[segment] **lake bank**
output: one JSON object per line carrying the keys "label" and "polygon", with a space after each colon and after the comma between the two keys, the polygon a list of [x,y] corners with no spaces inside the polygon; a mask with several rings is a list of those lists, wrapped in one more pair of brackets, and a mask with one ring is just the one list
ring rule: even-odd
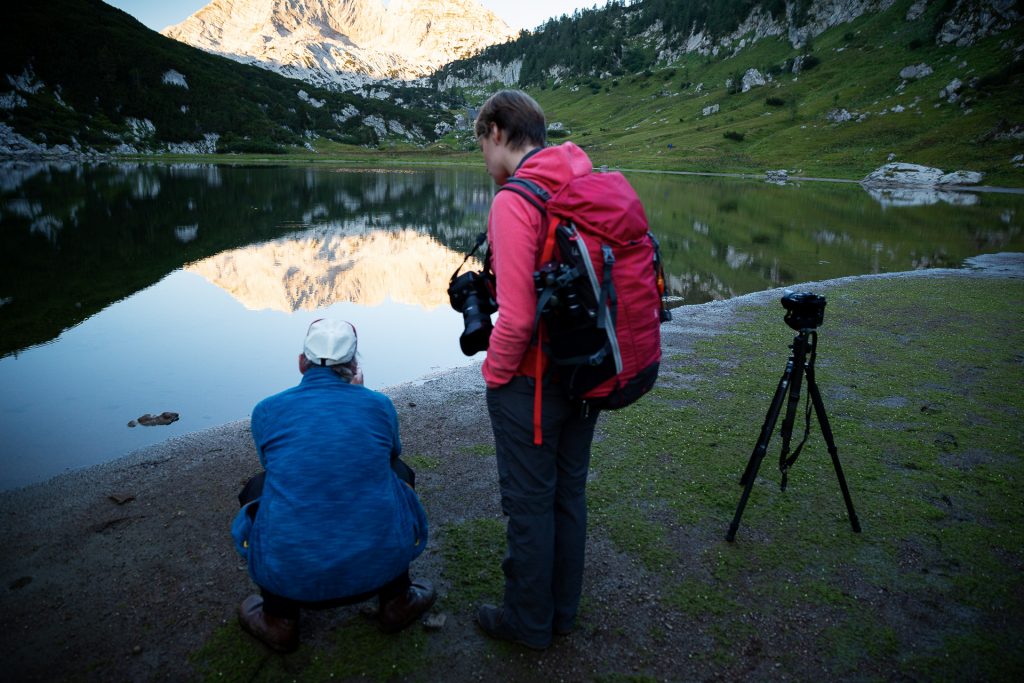
{"label": "lake bank", "polygon": [[[268,655],[234,627],[234,607],[252,588],[227,536],[237,490],[258,467],[245,420],[184,436],[113,462],[0,495],[1,541],[6,550],[0,569],[7,589],[0,602],[5,624],[0,651],[17,678],[134,680],[196,677],[199,671],[228,678],[325,673],[324,662],[334,662],[340,672],[361,651],[385,648],[376,665],[398,666],[398,678],[417,679],[449,670],[451,681],[503,675],[514,681],[538,676],[592,681],[595,673],[681,675],[674,667],[689,660],[692,677],[743,675],[758,680],[777,676],[778,652],[765,642],[786,630],[835,625],[837,616],[823,606],[799,609],[791,622],[785,602],[773,597],[752,613],[749,606],[697,601],[696,611],[658,604],[674,559],[661,571],[643,548],[643,520],[630,532],[637,551],[623,547],[615,519],[631,520],[627,512],[609,518],[605,499],[618,479],[599,443],[614,444],[623,430],[636,441],[655,443],[667,426],[628,425],[628,412],[602,418],[592,491],[595,519],[591,529],[583,628],[542,656],[490,644],[474,630],[469,604],[480,579],[472,570],[475,554],[455,558],[448,550],[457,529],[482,529],[486,536],[500,525],[491,439],[477,367],[468,366],[387,390],[399,411],[406,456],[414,463],[434,532],[428,549],[413,570],[440,585],[441,599],[434,612],[449,614],[445,628],[431,634],[417,626],[395,639],[383,639],[364,624],[357,608],[311,615],[304,626],[309,645],[291,659]],[[674,388],[708,379],[711,399],[732,382],[717,375],[750,353],[693,354],[707,340],[743,340],[751,333],[735,327],[765,308],[786,340],[778,289],[676,310],[676,320],[665,328],[664,395],[643,404],[657,415],[693,408],[692,399],[672,396]],[[863,329],[868,338],[890,334],[884,306],[881,326],[869,320],[878,309],[858,310],[859,293],[840,304],[831,294],[853,285],[886,287],[894,281],[931,282],[936,286],[899,305],[932,307],[938,292],[953,312],[963,284],[981,279],[987,288],[1022,277],[1020,255],[980,258],[977,270],[936,270],[848,278],[793,287],[827,291],[830,301],[822,336],[828,338]],[[738,649],[724,660],[690,660],[686,652],[714,650],[715,633],[695,624],[720,621],[723,613],[740,615],[747,628],[732,635]],[[753,549],[775,531],[759,527],[774,508],[748,510],[739,537]],[[825,673],[833,657],[815,645],[795,678]],[[692,563],[723,554],[722,529],[712,529],[716,542],[709,544],[697,533]],[[764,390],[770,393],[785,350],[770,341]],[[855,502],[864,505],[870,483],[852,466],[849,472]],[[1020,318],[1020,299],[999,289],[991,299]],[[874,510],[860,506],[869,540],[883,535]],[[830,510],[838,494],[828,471],[819,488]],[[978,321],[971,343],[1001,335],[1001,329],[985,329],[985,318]],[[730,477],[725,511],[714,508],[714,517],[728,516],[739,492]],[[501,550],[491,543],[484,558],[490,582]],[[713,571],[727,593],[734,588],[735,572]],[[823,524],[847,544],[845,519]],[[687,490],[708,486],[699,473],[712,462],[699,463]],[[760,406],[748,424],[751,439],[764,411]],[[369,678],[387,678],[390,668],[370,669]],[[845,306],[869,319],[841,318]],[[777,498],[759,485],[754,499]],[[741,468],[747,454],[741,451],[729,465]],[[806,502],[809,491],[805,484],[793,498]],[[841,453],[847,455],[845,433],[838,429]],[[809,559],[835,571],[830,558]],[[888,650],[877,666],[890,664]],[[826,393],[831,409],[837,397]]]}
{"label": "lake bank", "polygon": [[[127,163],[162,163],[288,165],[334,165],[367,168],[378,166],[386,168],[404,166],[426,168],[462,167],[482,168],[482,159],[477,151],[435,153],[411,151],[401,153],[364,150],[351,150],[344,154],[311,154],[307,152],[284,153],[280,155],[249,154],[175,155],[168,154],[49,157],[28,158],[22,157],[0,157],[0,163],[16,162]],[[696,165],[683,165],[677,169],[635,167],[628,165],[605,164],[606,169],[630,173],[677,175],[763,180],[771,180],[771,174],[777,172],[767,168],[753,167],[727,172],[705,170]],[[1011,192],[1015,193],[1024,192],[1024,175],[1000,174],[999,179],[1014,181],[1001,186],[980,185],[955,187],[959,191]],[[861,183],[873,169],[869,169],[863,173],[833,176],[793,174],[787,179],[791,182]],[[601,163],[595,160],[595,168],[602,167]]]}

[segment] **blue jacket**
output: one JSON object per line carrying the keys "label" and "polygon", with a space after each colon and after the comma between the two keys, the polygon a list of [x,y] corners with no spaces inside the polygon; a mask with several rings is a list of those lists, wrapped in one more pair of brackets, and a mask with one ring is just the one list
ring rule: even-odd
{"label": "blue jacket", "polygon": [[425,513],[414,491],[394,474],[389,461],[401,453],[397,413],[389,398],[364,387],[347,383],[328,368],[311,367],[297,386],[262,400],[253,410],[250,426],[259,457],[267,473],[263,493],[253,522],[242,508],[232,524],[232,533],[241,556],[247,558],[250,575],[256,584],[276,594],[298,601],[318,601],[350,596],[374,590],[404,572],[426,546],[428,531]]}

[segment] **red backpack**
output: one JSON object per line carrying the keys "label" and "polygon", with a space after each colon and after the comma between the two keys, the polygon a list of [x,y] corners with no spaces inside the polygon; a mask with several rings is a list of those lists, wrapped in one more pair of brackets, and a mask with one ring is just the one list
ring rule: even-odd
{"label": "red backpack", "polygon": [[[553,196],[533,181],[512,176],[500,189],[516,192],[548,216],[548,227],[538,269],[534,276],[538,297],[534,334],[545,354],[553,362],[570,397],[603,409],[618,409],[632,404],[655,385],[660,361],[660,324],[672,318],[664,303],[664,277],[658,241],[650,231],[644,210],[636,193],[621,173],[592,173],[575,178]],[[540,385],[538,381],[534,413],[535,443],[540,443]]]}

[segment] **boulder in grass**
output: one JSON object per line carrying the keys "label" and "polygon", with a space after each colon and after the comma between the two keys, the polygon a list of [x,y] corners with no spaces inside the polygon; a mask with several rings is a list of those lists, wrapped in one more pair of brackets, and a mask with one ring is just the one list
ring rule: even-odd
{"label": "boulder in grass", "polygon": [[941,169],[916,164],[901,162],[894,162],[886,164],[872,172],[861,181],[864,185],[896,185],[935,186],[945,174]]}
{"label": "boulder in grass", "polygon": [[981,182],[983,177],[983,173],[971,171],[956,171],[943,175],[938,181],[937,185],[975,185]]}

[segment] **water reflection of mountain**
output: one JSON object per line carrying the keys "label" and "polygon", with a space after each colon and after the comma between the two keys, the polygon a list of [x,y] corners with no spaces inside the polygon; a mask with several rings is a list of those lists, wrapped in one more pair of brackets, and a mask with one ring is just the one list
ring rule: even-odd
{"label": "water reflection of mountain", "polygon": [[456,251],[466,251],[484,224],[492,189],[490,179],[480,171],[452,169],[397,172],[331,168],[257,167],[201,164],[38,164],[12,163],[0,167],[0,357],[55,338],[60,332],[159,280],[185,263],[196,262],[226,251],[322,225],[361,224],[372,230],[411,226]]}
{"label": "water reflection of mountain", "polygon": [[[0,164],[0,356],[55,338],[65,328],[158,281],[175,269],[233,250],[328,226],[362,226],[366,235],[375,230],[396,233],[410,228],[455,252],[466,252],[484,226],[494,186],[482,169],[363,170],[354,168],[241,166],[197,164],[151,165]],[[779,286],[849,275],[940,266],[959,266],[965,258],[982,253],[1023,250],[1024,198],[1018,195],[981,194],[971,207],[940,202],[926,206],[882,205],[858,187],[823,183],[781,187],[754,181],[635,173],[629,176],[645,205],[652,228],[661,241],[672,292],[691,304]],[[360,282],[376,277],[363,270]]]}
{"label": "water reflection of mountain", "polygon": [[[411,229],[392,230],[368,229],[366,225],[352,224],[338,227],[322,226],[268,242],[224,252],[184,267],[228,292],[248,309],[273,309],[286,312],[318,309],[341,301],[370,306],[389,300],[429,308],[448,303],[446,291],[450,276],[463,260],[462,254],[452,251],[433,238]],[[469,267],[479,268],[479,263],[470,261]]]}

